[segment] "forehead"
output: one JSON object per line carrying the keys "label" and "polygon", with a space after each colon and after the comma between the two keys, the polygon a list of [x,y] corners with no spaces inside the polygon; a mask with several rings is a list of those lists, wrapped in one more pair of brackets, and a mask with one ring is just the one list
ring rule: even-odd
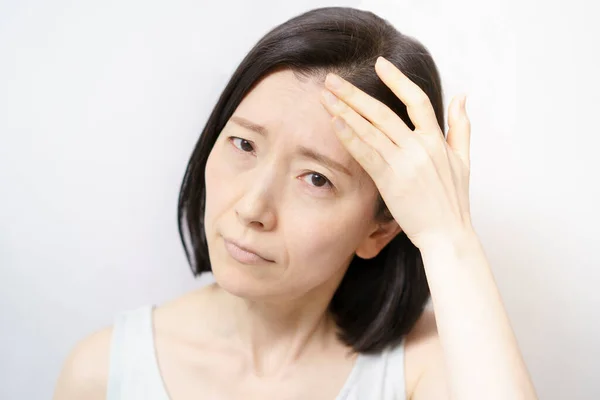
{"label": "forehead", "polygon": [[296,143],[310,146],[326,146],[342,157],[345,151],[338,141],[331,125],[331,117],[320,102],[321,93],[324,88],[323,83],[316,78],[305,78],[299,79],[291,70],[283,70],[271,74],[258,83],[254,89],[244,98],[236,110],[235,114],[250,120],[255,123],[265,126],[273,135],[283,137]]}
{"label": "forehead", "polygon": [[[250,108],[254,111],[259,112],[265,117],[269,116],[269,111],[281,110],[303,112],[316,112],[315,117],[327,118],[328,114],[319,103],[319,94],[324,87],[323,83],[315,78],[309,77],[300,78],[290,70],[282,70],[273,73],[265,77],[251,90],[240,104],[240,108]],[[270,108],[262,106],[270,106]]]}

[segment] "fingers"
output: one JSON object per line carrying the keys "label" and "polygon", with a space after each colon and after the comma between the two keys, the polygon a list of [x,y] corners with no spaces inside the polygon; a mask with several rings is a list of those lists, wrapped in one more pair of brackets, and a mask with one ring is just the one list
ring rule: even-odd
{"label": "fingers", "polygon": [[332,121],[334,129],[339,139],[351,155],[373,179],[376,185],[381,181],[389,166],[386,159],[390,159],[396,150],[396,146],[391,140],[355,111],[338,99],[331,93],[325,90],[322,97],[322,103],[328,111],[334,117]]}
{"label": "fingers", "polygon": [[406,125],[389,107],[377,100],[335,74],[328,74],[324,85],[341,100],[367,120],[374,126],[391,139],[396,145],[401,146],[402,141],[407,140],[412,131]]}
{"label": "fingers", "polygon": [[426,93],[395,66],[383,57],[379,57],[375,65],[375,69],[380,78],[390,89],[407,107],[407,111],[410,118],[416,129],[424,133],[439,134],[440,130],[433,107]]}
{"label": "fingers", "polygon": [[396,151],[397,146],[392,142],[390,138],[383,133],[363,117],[329,91],[324,90],[322,94],[322,103],[330,114],[335,117],[339,117],[338,125],[343,123],[347,125],[348,131],[346,132],[351,132],[353,136],[357,135],[364,143],[370,146],[383,157],[384,160],[390,160],[394,151]]}
{"label": "fingers", "polygon": [[387,137],[349,107],[338,99],[330,92],[324,91],[322,98],[322,103],[330,114],[334,116],[332,120],[334,130],[338,138],[350,154],[371,177],[378,187],[389,167],[384,155],[390,156],[389,152],[394,150],[395,145]]}
{"label": "fingers", "polygon": [[355,132],[351,127],[346,124],[343,118],[338,116],[332,120],[336,132],[340,140],[351,155],[371,177],[377,187],[380,187],[389,169],[389,165],[379,153],[371,146],[363,141]]}
{"label": "fingers", "polygon": [[447,135],[447,142],[449,146],[467,167],[470,168],[470,144],[471,130],[470,121],[466,113],[465,103],[466,101],[466,96],[454,97],[449,107],[448,120],[449,129]]}
{"label": "fingers", "polygon": [[[360,165],[370,162],[377,164],[381,161],[373,154],[377,153],[384,163],[391,164],[398,156],[399,150],[413,148],[414,144],[425,145],[430,153],[435,153],[448,146],[455,152],[467,167],[469,166],[470,140],[470,124],[465,112],[455,99],[449,113],[449,124],[448,139],[444,141],[444,135],[439,125],[431,102],[426,93],[390,62],[379,56],[375,69],[380,78],[399,99],[406,105],[408,114],[415,127],[415,133],[389,107],[335,74],[328,74],[324,85],[332,92],[325,91],[322,100],[328,111],[347,125],[343,133],[349,133],[343,141],[345,145],[354,147],[351,153],[364,157]],[[425,141],[416,140],[420,137],[432,139]],[[370,169],[363,165],[367,171]]]}

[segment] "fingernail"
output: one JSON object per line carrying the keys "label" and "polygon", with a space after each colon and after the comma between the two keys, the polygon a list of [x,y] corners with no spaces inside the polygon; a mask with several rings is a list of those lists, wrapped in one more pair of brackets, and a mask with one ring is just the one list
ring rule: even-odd
{"label": "fingernail", "polygon": [[329,74],[327,75],[326,82],[330,88],[339,89],[343,86],[343,82],[339,77],[334,74]]}
{"label": "fingernail", "polygon": [[467,96],[465,95],[464,94],[461,102],[461,106],[462,110],[466,112],[466,104]]}

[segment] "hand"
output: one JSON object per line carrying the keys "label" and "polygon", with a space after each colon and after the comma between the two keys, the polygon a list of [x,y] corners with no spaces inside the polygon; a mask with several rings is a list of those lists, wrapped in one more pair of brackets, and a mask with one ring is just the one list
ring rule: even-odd
{"label": "hand", "polygon": [[330,73],[327,77],[322,102],[333,118],[334,129],[343,145],[372,178],[393,217],[415,246],[421,249],[440,240],[452,239],[472,230],[469,201],[470,145],[470,123],[464,107],[465,97],[453,99],[449,107],[448,119],[449,129],[446,141],[437,122],[434,110],[428,97],[422,90],[390,62],[380,57],[374,67],[378,76],[405,105],[415,130],[411,130],[390,108],[336,75]]}

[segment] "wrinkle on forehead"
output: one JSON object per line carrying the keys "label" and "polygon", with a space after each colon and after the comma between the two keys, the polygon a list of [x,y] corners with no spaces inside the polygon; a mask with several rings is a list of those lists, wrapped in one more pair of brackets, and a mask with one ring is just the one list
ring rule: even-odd
{"label": "wrinkle on forehead", "polygon": [[318,78],[306,75],[299,76],[294,71],[287,69],[275,72],[262,79],[240,104],[236,113],[253,122],[265,126],[273,136],[283,135],[286,137],[272,138],[268,139],[275,142],[281,139],[283,144],[288,145],[304,146],[324,153],[348,166],[357,179],[366,174],[338,140],[331,123],[331,116],[321,104],[320,98],[324,85]]}
{"label": "wrinkle on forehead", "polygon": [[290,133],[294,135],[308,135],[313,140],[326,139],[329,145],[335,146],[337,140],[331,124],[331,117],[320,102],[320,96],[323,86],[314,81],[304,82],[299,81],[291,70],[284,70],[272,74],[263,79],[247,96],[238,107],[238,112],[251,121],[267,127],[270,131]]}

